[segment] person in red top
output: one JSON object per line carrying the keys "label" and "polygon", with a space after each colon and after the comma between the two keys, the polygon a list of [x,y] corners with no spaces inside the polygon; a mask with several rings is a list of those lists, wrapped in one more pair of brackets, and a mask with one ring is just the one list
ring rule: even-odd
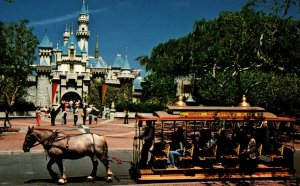
{"label": "person in red top", "polygon": [[65,110],[68,111],[69,109],[69,103],[66,99],[65,104]]}
{"label": "person in red top", "polygon": [[38,126],[40,126],[41,122],[41,112],[39,106],[36,111],[36,118]]}

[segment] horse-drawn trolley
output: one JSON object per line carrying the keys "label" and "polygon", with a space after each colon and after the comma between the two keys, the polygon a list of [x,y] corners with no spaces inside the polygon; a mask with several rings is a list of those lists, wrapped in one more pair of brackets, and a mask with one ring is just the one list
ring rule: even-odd
{"label": "horse-drawn trolley", "polygon": [[[146,122],[152,122],[155,129],[154,136],[154,141],[150,150],[146,166],[141,166],[140,162],[141,158],[141,152],[144,141],[142,138],[135,138],[133,146],[133,158],[130,170],[132,177],[139,181],[158,181],[162,180],[166,181],[183,180],[181,181],[206,180],[251,179],[284,179],[294,175],[293,158],[294,151],[293,140],[293,125],[296,119],[287,117],[279,117],[267,111],[260,107],[219,107],[195,106],[178,107],[176,106],[168,106],[167,111],[162,111],[156,112],[151,116],[137,115],[136,128],[136,136],[140,136],[146,126]],[[183,128],[186,143],[183,149],[176,154],[175,159],[175,166],[170,166],[170,153],[172,150],[172,135],[176,132],[178,128]],[[251,152],[248,147],[252,145],[253,150]]]}

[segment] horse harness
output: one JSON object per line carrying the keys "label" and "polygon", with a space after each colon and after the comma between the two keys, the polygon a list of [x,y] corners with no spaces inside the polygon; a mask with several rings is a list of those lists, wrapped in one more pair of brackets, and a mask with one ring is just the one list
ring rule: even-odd
{"label": "horse harness", "polygon": [[[56,129],[55,131],[53,131],[51,135],[47,138],[43,140],[38,140],[38,143],[35,144],[31,147],[34,147],[40,144],[42,144],[45,150],[48,151],[52,148],[54,147],[59,148],[63,150],[62,147],[54,145],[53,143],[62,140],[67,139],[67,143],[65,149],[66,150],[68,150],[69,146],[69,143],[70,137],[82,135],[86,134],[87,133],[80,134],[76,134],[64,136],[58,136],[58,133]],[[93,133],[89,133],[92,135],[93,143],[92,145],[93,149],[93,154],[94,154],[96,150],[95,149],[95,141]],[[34,136],[38,139],[39,139],[34,133],[30,134]]]}

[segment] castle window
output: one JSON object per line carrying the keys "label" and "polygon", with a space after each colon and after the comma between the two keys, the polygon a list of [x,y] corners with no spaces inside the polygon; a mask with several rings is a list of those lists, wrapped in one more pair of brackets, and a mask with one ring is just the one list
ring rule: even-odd
{"label": "castle window", "polygon": [[84,28],[82,28],[82,31],[84,31]]}
{"label": "castle window", "polygon": [[70,52],[70,58],[74,58],[74,53],[75,53],[74,49],[71,49]]}
{"label": "castle window", "polygon": [[74,65],[72,64],[70,64],[70,73],[74,73]]}

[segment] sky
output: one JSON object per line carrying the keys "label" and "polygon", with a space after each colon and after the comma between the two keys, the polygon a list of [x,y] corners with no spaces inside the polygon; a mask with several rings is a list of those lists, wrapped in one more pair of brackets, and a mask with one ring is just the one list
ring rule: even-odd
{"label": "sky", "polygon": [[[177,39],[190,33],[196,20],[204,19],[209,20],[216,18],[223,11],[239,11],[248,0],[85,0],[88,7],[90,19],[89,28],[91,35],[89,39],[89,55],[94,55],[94,48],[97,34],[99,38],[99,46],[100,54],[109,65],[113,65],[117,52],[124,56],[127,54],[131,68],[141,68],[135,59],[140,56],[151,54],[151,49],[161,43],[166,42],[171,39]],[[83,0],[16,0],[12,3],[8,3],[4,0],[0,0],[0,21],[5,23],[13,21],[14,22],[24,19],[29,20],[29,26],[33,27],[33,32],[37,37],[40,43],[46,32],[54,47],[58,41],[62,43],[63,39],[62,35],[67,25],[73,25],[75,32],[78,28],[77,19],[81,10]]]}

